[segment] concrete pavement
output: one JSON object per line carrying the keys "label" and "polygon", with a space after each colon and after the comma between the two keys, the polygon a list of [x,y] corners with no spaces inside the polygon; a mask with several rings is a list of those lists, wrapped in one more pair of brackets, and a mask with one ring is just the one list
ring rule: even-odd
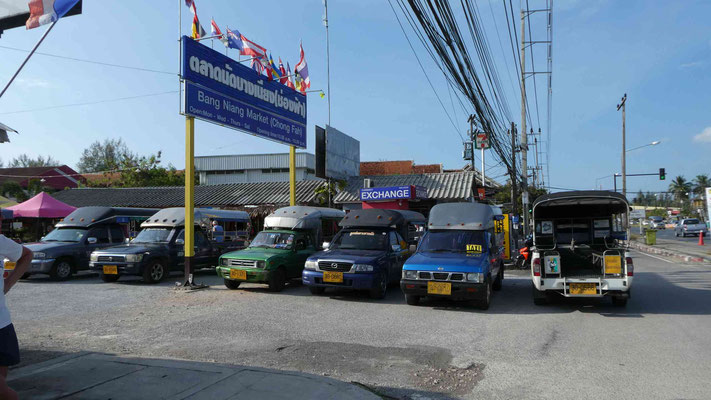
{"label": "concrete pavement", "polygon": [[121,357],[105,354],[85,352],[67,355],[12,371],[9,383],[18,393],[21,399],[187,399],[195,400],[242,399],[380,399],[380,397],[358,386],[325,377],[296,372],[289,372],[270,369],[176,360]]}

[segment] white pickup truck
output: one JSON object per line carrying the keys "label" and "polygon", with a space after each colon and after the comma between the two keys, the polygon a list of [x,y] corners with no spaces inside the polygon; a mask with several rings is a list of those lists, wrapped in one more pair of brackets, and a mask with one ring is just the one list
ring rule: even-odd
{"label": "white pickup truck", "polygon": [[627,235],[625,225],[630,207],[625,197],[618,193],[607,191],[577,191],[573,192],[562,192],[540,196],[533,204],[532,219],[534,227],[531,269],[534,304],[544,305],[555,296],[572,297],[610,297],[614,306],[625,306],[629,297],[634,274],[633,260],[627,252]]}
{"label": "white pickup truck", "polygon": [[705,236],[707,232],[706,224],[701,222],[695,218],[690,218],[688,219],[682,219],[675,227],[675,236],[679,237],[680,236],[685,237],[687,234],[699,236],[700,234]]}

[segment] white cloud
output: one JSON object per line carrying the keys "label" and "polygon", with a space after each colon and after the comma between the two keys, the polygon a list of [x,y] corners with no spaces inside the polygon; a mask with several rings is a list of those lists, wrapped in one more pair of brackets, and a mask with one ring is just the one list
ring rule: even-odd
{"label": "white cloud", "polygon": [[19,85],[28,88],[46,88],[52,86],[49,82],[45,80],[36,78],[18,78],[16,82]]}
{"label": "white cloud", "polygon": [[693,141],[698,142],[711,142],[711,126],[709,126],[702,130],[702,132],[698,134],[693,137]]}
{"label": "white cloud", "polygon": [[680,65],[680,68],[684,69],[685,68],[690,68],[702,66],[704,65],[704,62],[702,61],[693,61],[695,62],[684,63]]}

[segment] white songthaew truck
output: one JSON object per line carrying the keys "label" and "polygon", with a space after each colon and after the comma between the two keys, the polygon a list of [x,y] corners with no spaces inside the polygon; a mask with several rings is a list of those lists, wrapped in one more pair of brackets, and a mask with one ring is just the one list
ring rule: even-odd
{"label": "white songthaew truck", "polygon": [[625,197],[618,193],[607,191],[577,191],[549,194],[537,198],[532,207],[533,239],[531,270],[534,304],[545,305],[552,296],[560,295],[566,297],[610,297],[615,306],[625,306],[629,297],[634,274],[634,264],[627,251],[627,233],[629,205]]}

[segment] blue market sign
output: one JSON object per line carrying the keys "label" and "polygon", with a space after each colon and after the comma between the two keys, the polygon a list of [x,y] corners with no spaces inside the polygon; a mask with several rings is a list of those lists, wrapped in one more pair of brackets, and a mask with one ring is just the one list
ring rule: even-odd
{"label": "blue market sign", "polygon": [[184,81],[184,91],[182,105],[182,113],[203,120],[246,132],[250,134],[296,147],[306,148],[306,96],[276,81],[270,81],[250,68],[183,35],[182,42],[182,54],[181,77]]}
{"label": "blue market sign", "polygon": [[388,187],[368,188],[360,189],[360,200],[365,202],[398,200],[405,199],[420,199],[427,198],[427,191],[426,187],[411,185],[405,186]]}

